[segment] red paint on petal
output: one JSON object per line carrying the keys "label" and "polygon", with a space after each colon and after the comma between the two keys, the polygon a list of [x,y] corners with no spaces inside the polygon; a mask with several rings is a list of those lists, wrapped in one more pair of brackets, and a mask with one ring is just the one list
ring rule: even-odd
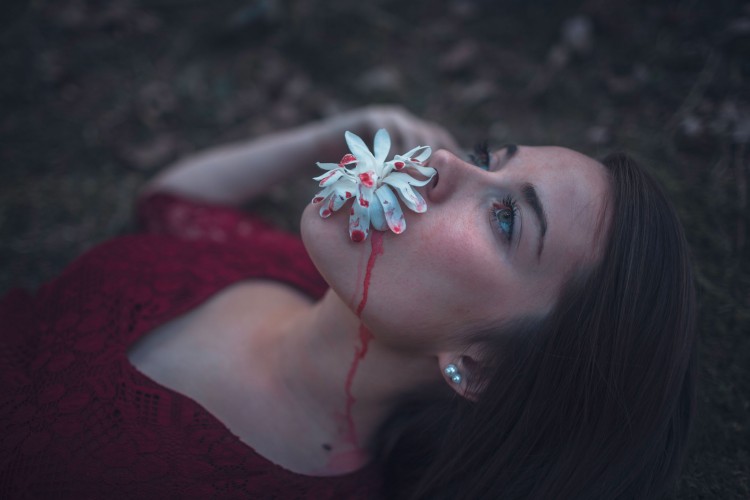
{"label": "red paint on petal", "polygon": [[362,207],[369,207],[369,201],[363,198],[359,198],[359,202]]}
{"label": "red paint on petal", "polygon": [[360,242],[364,240],[365,238],[365,233],[360,230],[356,230],[352,232],[351,236],[353,241],[356,242]]}
{"label": "red paint on petal", "polygon": [[330,216],[332,212],[330,210],[326,209],[324,211],[323,209],[322,216],[325,218]]}
{"label": "red paint on petal", "polygon": [[321,202],[324,198],[322,197],[317,196],[313,198],[312,203],[317,203]]}
{"label": "red paint on petal", "polygon": [[369,187],[373,187],[374,183],[371,172],[367,172],[359,174],[359,178],[364,186]]}
{"label": "red paint on petal", "polygon": [[345,191],[345,196],[347,199],[352,197],[352,193],[347,191],[346,193]]}
{"label": "red paint on petal", "polygon": [[397,163],[396,161],[394,165],[397,170],[400,170],[404,168],[405,164],[404,162],[398,161]]}
{"label": "red paint on petal", "polygon": [[321,186],[329,180],[332,176],[336,174],[338,170],[336,169],[335,169],[330,172],[320,181],[319,185]]}
{"label": "red paint on petal", "polygon": [[345,155],[344,155],[339,163],[339,166],[343,166],[349,164],[358,162],[355,156],[351,154],[347,154]]}

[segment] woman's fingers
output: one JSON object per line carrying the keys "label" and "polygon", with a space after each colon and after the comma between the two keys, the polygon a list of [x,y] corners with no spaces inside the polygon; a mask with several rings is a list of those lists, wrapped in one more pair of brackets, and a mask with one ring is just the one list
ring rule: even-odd
{"label": "woman's fingers", "polygon": [[393,105],[376,105],[354,110],[331,118],[322,123],[324,133],[319,136],[325,141],[329,149],[338,151],[344,145],[342,138],[345,131],[350,131],[361,137],[370,146],[378,129],[384,128],[388,131],[391,139],[391,147],[388,157],[398,153],[402,153],[420,145],[429,146],[434,150],[444,148],[458,153],[459,148],[453,136],[443,127],[436,123],[420,119],[402,107]]}
{"label": "woman's fingers", "polygon": [[454,151],[458,151],[458,145],[452,135],[443,127],[435,123],[420,119],[402,108],[390,107],[379,108],[374,111],[373,124],[375,128],[385,128],[389,131],[394,147],[394,151],[407,150],[420,145],[430,146],[434,149],[444,148]]}

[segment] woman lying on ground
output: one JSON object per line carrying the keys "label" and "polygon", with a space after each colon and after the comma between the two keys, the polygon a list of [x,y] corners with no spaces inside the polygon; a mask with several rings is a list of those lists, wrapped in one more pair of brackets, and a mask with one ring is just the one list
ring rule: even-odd
{"label": "woman lying on ground", "polygon": [[[178,162],[148,184],[137,208],[144,234],[121,237],[91,250],[33,296],[14,290],[0,304],[2,323],[0,497],[137,498],[175,497],[325,498],[655,498],[671,488],[678,471],[693,410],[694,365],[693,288],[686,244],[675,213],[654,181],[626,156],[613,155],[600,162],[562,147],[508,147],[479,154],[478,165],[462,160],[450,134],[397,108],[371,107],[296,129],[201,153]],[[381,126],[389,130],[395,152],[426,144],[436,150],[426,163],[438,173],[419,189],[428,208],[425,213],[406,213],[407,231],[370,231],[357,243],[348,230],[349,204],[324,219],[319,200],[305,208],[301,223],[302,241],[234,208],[290,177],[314,175],[314,161],[336,161],[345,154],[344,131],[349,130],[369,141]],[[362,152],[341,162],[346,169],[363,161]]]}

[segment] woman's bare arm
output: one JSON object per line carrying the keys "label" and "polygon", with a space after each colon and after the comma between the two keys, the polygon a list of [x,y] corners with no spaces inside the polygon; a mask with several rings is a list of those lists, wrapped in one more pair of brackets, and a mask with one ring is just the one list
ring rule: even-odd
{"label": "woman's bare arm", "polygon": [[144,192],[166,191],[205,201],[233,205],[242,204],[263,194],[273,185],[295,175],[316,175],[315,161],[336,162],[347,151],[343,132],[350,130],[369,142],[378,128],[387,128],[394,144],[390,153],[402,152],[417,145],[429,145],[435,148],[457,149],[454,139],[446,130],[435,124],[418,119],[402,108],[393,106],[372,106],[359,109],[321,121],[241,142],[218,146],[192,155],[177,161],[146,185]]}

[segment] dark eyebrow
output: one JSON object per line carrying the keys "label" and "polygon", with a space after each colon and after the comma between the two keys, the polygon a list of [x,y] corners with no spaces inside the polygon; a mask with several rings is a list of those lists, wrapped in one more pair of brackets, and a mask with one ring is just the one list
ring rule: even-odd
{"label": "dark eyebrow", "polygon": [[525,201],[532,209],[538,220],[540,228],[540,234],[537,255],[538,259],[540,259],[543,249],[545,236],[547,228],[547,220],[544,208],[533,184],[528,183],[522,185],[521,191]]}

